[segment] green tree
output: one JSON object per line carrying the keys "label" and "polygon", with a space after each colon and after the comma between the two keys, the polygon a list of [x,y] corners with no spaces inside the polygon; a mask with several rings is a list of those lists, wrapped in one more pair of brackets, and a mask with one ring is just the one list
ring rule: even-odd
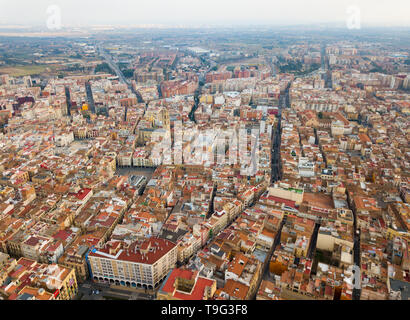
{"label": "green tree", "polygon": [[103,64],[99,64],[95,67],[95,71],[96,73],[100,72],[109,73],[113,74],[113,73],[110,67],[107,63],[101,63]]}
{"label": "green tree", "polygon": [[213,237],[213,231],[211,228],[209,231],[209,239],[212,239]]}
{"label": "green tree", "polygon": [[132,69],[124,69],[126,70],[122,70],[122,72],[124,76],[124,77],[128,78],[132,78],[134,74],[134,70]]}

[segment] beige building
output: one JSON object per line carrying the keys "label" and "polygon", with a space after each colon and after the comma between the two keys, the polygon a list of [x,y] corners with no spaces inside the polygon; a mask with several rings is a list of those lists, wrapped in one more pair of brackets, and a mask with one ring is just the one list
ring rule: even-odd
{"label": "beige building", "polygon": [[186,235],[178,245],[178,261],[181,262],[189,258],[200,249],[202,243],[201,238],[200,236],[195,236],[191,234],[187,235]]}
{"label": "beige building", "polygon": [[269,188],[269,195],[270,195],[284,199],[294,201],[298,205],[302,204],[304,191],[302,188],[291,187],[290,185],[283,183],[278,184],[280,185],[273,185],[275,186]]}
{"label": "beige building", "polygon": [[89,274],[88,266],[86,262],[86,255],[88,251],[88,246],[83,245],[79,245],[75,247],[69,247],[64,254],[64,255],[59,258],[58,263],[65,267],[74,269],[76,274],[77,281],[84,282],[87,278]]}
{"label": "beige building", "polygon": [[91,267],[92,277],[96,281],[129,287],[154,289],[163,280],[171,269],[175,267],[177,260],[177,247],[173,242],[159,238],[150,238],[145,240],[135,242],[129,245],[122,242],[109,242],[101,250],[94,250],[89,253],[89,262]]}
{"label": "beige building", "polygon": [[123,151],[119,153],[117,158],[118,164],[118,166],[125,166],[129,167],[132,166],[132,152],[128,151]]}
{"label": "beige building", "polygon": [[[25,258],[20,258],[19,260],[9,259],[7,263],[3,269],[8,276],[8,285],[3,285],[0,289],[0,293],[8,298],[8,300],[38,300],[68,300],[72,299],[76,296],[78,287],[76,277],[75,270],[70,268],[66,268],[56,264],[41,264],[33,260]],[[21,295],[26,294],[25,297]]]}

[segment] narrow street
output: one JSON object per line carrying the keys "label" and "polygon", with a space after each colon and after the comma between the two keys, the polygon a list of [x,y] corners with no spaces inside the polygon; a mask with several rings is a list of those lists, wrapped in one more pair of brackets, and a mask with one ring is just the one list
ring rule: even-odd
{"label": "narrow street", "polygon": [[280,156],[281,134],[282,129],[281,127],[282,113],[282,109],[289,106],[289,91],[291,83],[290,82],[283,95],[281,94],[279,101],[278,122],[276,130],[272,132],[272,142],[273,140],[272,152],[271,183],[274,183],[281,179],[281,169]]}
{"label": "narrow street", "polygon": [[[353,237],[354,241],[353,254],[353,262],[356,267],[360,270],[361,266],[361,262],[360,243],[360,236],[361,232],[357,225],[357,214],[353,207],[350,205],[350,201],[348,201],[349,207],[352,210],[354,219],[354,233]],[[360,300],[361,293],[361,289],[353,289],[352,298],[352,300]]]}
{"label": "narrow street", "polygon": [[199,57],[199,58],[206,67],[208,67],[207,71],[202,74],[198,74],[199,76],[199,80],[198,87],[194,94],[194,102],[195,102],[189,114],[189,119],[192,121],[196,123],[195,116],[195,112],[199,105],[199,96],[201,95],[202,91],[202,87],[204,86],[205,82],[205,74],[206,74],[211,71],[215,64],[213,61],[206,61],[204,57]]}
{"label": "narrow street", "polygon": [[322,43],[321,50],[321,67],[325,72],[324,77],[325,75],[325,88],[332,88],[332,80],[331,71],[329,65],[329,61],[326,52],[326,46],[323,44]]}
{"label": "narrow street", "polygon": [[310,240],[307,257],[313,260],[315,251],[316,250],[316,246],[318,235],[318,234],[320,227],[320,223],[316,223],[314,229],[311,240]]}
{"label": "narrow street", "polygon": [[[265,280],[273,280],[270,274],[269,268],[270,262],[271,259],[276,248],[280,243],[281,233],[283,227],[286,222],[286,216],[284,216],[283,220],[282,220],[278,231],[275,236],[273,244],[265,259],[265,261],[263,265],[262,273],[258,281],[257,286],[259,288],[262,281]],[[254,296],[250,299],[252,300],[256,299],[256,292]]]}
{"label": "narrow street", "polygon": [[201,85],[198,85],[198,87],[196,91],[195,90],[194,99],[194,104],[192,108],[190,113],[189,114],[189,119],[194,122],[196,123],[195,116],[195,112],[199,105],[199,97],[201,93],[202,87]]}
{"label": "narrow street", "polygon": [[[355,230],[357,230],[354,234],[354,249],[353,247],[354,255],[354,265],[358,267],[360,270],[361,265],[360,252],[360,230],[357,229],[356,224],[356,216],[355,218]],[[353,289],[352,299],[355,300],[360,300],[361,293],[361,289]]]}
{"label": "narrow street", "polygon": [[[272,132],[272,164],[271,183],[275,183],[281,179],[280,147],[281,143],[281,131],[282,109],[289,107],[289,90],[292,82],[290,82],[284,92],[280,97],[279,101],[278,124],[275,131]],[[263,265],[262,275],[259,280],[257,286],[259,287],[263,279],[264,280],[272,280],[270,275],[269,268],[270,261],[276,248],[280,244],[281,232],[283,227],[286,222],[286,216],[284,216],[279,228],[278,232],[276,233],[274,241],[272,246],[266,257],[265,262]],[[256,299],[256,294],[255,294],[252,299]]]}

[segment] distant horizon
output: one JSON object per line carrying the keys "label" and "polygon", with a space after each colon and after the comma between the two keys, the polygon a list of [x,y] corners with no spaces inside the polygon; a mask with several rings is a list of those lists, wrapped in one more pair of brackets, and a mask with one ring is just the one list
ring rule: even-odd
{"label": "distant horizon", "polygon": [[89,28],[95,27],[132,28],[144,26],[173,28],[178,27],[194,28],[205,27],[234,27],[257,26],[283,27],[302,26],[335,25],[346,26],[346,21],[356,8],[360,14],[360,22],[362,27],[370,28],[403,27],[410,27],[410,2],[406,0],[339,0],[335,1],[317,0],[306,1],[300,0],[287,0],[286,2],[273,0],[210,0],[206,2],[183,0],[153,0],[149,2],[126,0],[117,0],[114,6],[112,1],[104,0],[89,0],[85,1],[75,0],[66,1],[62,0],[21,0],[17,3],[10,0],[0,0],[0,26],[11,26],[15,28],[47,28],[47,22],[51,16],[58,12],[62,28]]}
{"label": "distant horizon", "polygon": [[[306,27],[316,29],[325,28],[332,30],[347,29],[343,22],[329,22],[327,23],[323,22],[321,23],[305,23],[283,24],[251,24],[253,23],[245,24],[163,24],[159,23],[133,24],[124,25],[116,24],[100,24],[78,25],[63,25],[60,30],[55,30],[55,32],[66,30],[81,29],[93,29],[104,28],[112,30],[131,29],[225,29],[238,29],[238,30],[247,28],[264,29],[283,29],[287,28],[289,29]],[[0,29],[18,29],[26,31],[33,30],[41,30],[48,31],[47,27],[43,25],[6,24],[0,23]],[[362,24],[360,29],[353,31],[363,31],[363,29],[410,29],[410,25],[384,25]]]}

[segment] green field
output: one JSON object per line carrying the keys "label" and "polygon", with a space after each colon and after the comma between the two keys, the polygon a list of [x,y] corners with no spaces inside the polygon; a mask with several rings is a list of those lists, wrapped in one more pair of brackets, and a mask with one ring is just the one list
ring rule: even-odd
{"label": "green field", "polygon": [[46,69],[52,69],[48,66],[44,65],[27,65],[23,66],[23,65],[19,66],[18,65],[14,66],[8,66],[0,67],[0,74],[8,74],[11,76],[15,77],[19,77],[29,75],[35,75],[40,74],[46,71]]}

